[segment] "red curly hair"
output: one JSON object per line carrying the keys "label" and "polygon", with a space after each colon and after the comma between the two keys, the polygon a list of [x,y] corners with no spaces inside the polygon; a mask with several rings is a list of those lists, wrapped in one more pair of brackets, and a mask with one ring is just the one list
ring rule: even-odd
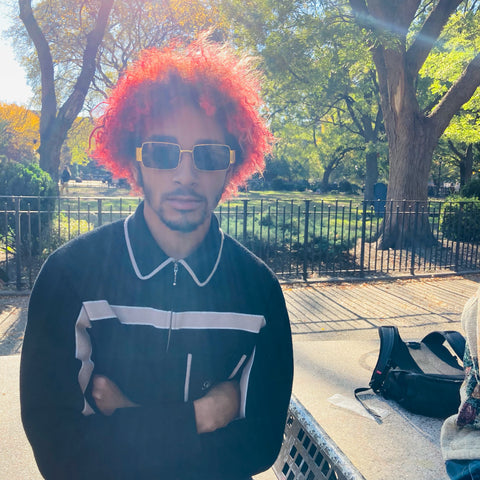
{"label": "red curly hair", "polygon": [[251,175],[264,170],[264,157],[271,150],[272,136],[259,112],[262,107],[257,76],[248,57],[238,57],[229,46],[209,42],[204,35],[184,48],[169,47],[163,50],[153,49],[144,51],[138,60],[123,75],[105,103],[105,109],[91,137],[95,140],[94,158],[117,178],[126,177],[135,190],[139,190],[133,172],[136,167],[135,148],[141,144],[145,126],[153,118],[167,114],[181,101],[190,101],[192,105],[199,107],[209,116],[213,116],[226,130],[227,142],[237,153],[233,173],[222,198],[235,194]]}

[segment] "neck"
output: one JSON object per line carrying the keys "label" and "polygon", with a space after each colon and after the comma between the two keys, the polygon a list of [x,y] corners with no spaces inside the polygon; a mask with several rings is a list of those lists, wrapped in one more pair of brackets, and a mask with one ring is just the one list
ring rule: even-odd
{"label": "neck", "polygon": [[207,234],[210,227],[211,217],[208,217],[207,221],[202,224],[191,232],[185,232],[169,229],[158,217],[145,203],[144,208],[144,214],[145,220],[150,231],[155,240],[162,250],[170,257],[177,259],[183,259],[192,253],[204,239]]}

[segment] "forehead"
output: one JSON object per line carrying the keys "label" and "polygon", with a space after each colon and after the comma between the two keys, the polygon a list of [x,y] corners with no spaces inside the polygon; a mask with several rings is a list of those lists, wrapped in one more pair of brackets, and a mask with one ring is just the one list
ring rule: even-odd
{"label": "forehead", "polygon": [[180,104],[170,108],[168,112],[152,117],[145,122],[143,141],[149,140],[162,139],[166,141],[174,141],[180,144],[184,147],[192,146],[197,143],[225,143],[226,139],[225,130],[218,120],[213,116],[208,115],[201,108],[185,104]]}

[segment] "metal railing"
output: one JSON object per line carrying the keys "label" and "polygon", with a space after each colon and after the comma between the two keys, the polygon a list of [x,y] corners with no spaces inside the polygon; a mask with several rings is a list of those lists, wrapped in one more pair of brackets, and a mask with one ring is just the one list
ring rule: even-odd
{"label": "metal railing", "polygon": [[280,453],[272,469],[277,479],[285,480],[366,480],[360,472],[317,422],[311,414],[293,394],[292,396],[288,412],[283,441]]}
{"label": "metal railing", "polygon": [[[433,274],[447,271],[462,273],[479,270],[480,211],[478,202],[439,202],[415,203],[397,202],[368,204],[361,201],[335,201],[239,199],[219,205],[216,212],[222,229],[246,246],[266,262],[282,280],[305,280],[319,278]],[[24,197],[0,196],[0,279],[7,285],[13,285],[19,289],[30,288],[42,263],[51,252],[69,240],[98,226],[124,218],[134,211],[141,199],[136,198],[48,197]],[[395,237],[395,248],[381,249],[379,240],[386,236]],[[428,241],[418,241],[421,228],[423,237],[428,236]]]}

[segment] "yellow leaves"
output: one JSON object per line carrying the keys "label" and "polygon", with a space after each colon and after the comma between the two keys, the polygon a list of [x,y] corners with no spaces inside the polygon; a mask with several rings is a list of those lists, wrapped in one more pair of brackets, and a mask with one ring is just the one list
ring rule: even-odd
{"label": "yellow leaves", "polygon": [[93,128],[93,124],[90,118],[83,117],[78,117],[70,130],[66,142],[66,147],[62,151],[62,165],[74,165],[72,164],[86,165],[91,160],[88,155],[90,135]]}
{"label": "yellow leaves", "polygon": [[186,33],[192,33],[212,27],[221,28],[225,27],[225,21],[223,21],[218,4],[212,1],[208,2],[203,0],[192,0],[188,1],[182,0],[165,0],[164,5],[165,11],[167,11],[171,21]]}
{"label": "yellow leaves", "polygon": [[39,124],[40,120],[38,115],[30,110],[15,104],[10,104],[0,103],[0,132],[1,136],[0,145],[0,154],[5,155],[14,160],[22,162],[32,161],[39,144]]}
{"label": "yellow leaves", "polygon": [[27,137],[30,142],[37,141],[39,140],[39,116],[24,107],[13,104],[0,103],[0,118],[8,122],[12,131]]}

